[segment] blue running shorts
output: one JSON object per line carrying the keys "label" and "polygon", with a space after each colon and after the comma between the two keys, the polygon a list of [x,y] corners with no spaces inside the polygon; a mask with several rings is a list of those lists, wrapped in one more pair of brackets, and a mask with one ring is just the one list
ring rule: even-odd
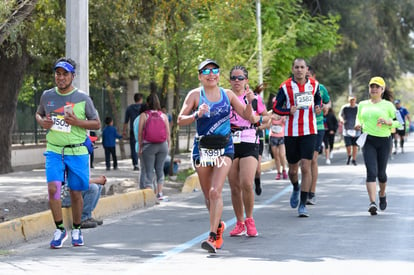
{"label": "blue running shorts", "polygon": [[44,154],[46,158],[45,166],[46,172],[46,178],[48,183],[50,182],[57,181],[64,182],[65,170],[67,170],[67,179],[68,185],[71,190],[78,191],[83,191],[88,190],[89,186],[89,154],[79,155],[65,155],[62,161],[62,155],[51,151],[46,151]]}

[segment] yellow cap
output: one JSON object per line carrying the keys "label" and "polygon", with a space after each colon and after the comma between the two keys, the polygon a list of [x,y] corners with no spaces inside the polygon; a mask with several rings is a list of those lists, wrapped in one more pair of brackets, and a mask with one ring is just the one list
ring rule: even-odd
{"label": "yellow cap", "polygon": [[369,85],[374,84],[378,85],[379,86],[384,88],[384,90],[386,85],[384,79],[381,77],[377,76],[372,78],[371,79],[369,83]]}

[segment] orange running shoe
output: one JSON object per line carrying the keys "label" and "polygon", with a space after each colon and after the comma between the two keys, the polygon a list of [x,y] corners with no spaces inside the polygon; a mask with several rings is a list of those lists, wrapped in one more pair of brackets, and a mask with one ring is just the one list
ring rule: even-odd
{"label": "orange running shoe", "polygon": [[216,247],[217,249],[221,249],[222,246],[224,241],[223,238],[223,234],[226,227],[226,223],[225,225],[224,221],[220,221],[221,226],[219,226],[217,230],[216,241]]}
{"label": "orange running shoe", "polygon": [[203,241],[201,244],[201,248],[206,250],[210,253],[216,253],[216,241],[213,236],[209,236],[207,240]]}

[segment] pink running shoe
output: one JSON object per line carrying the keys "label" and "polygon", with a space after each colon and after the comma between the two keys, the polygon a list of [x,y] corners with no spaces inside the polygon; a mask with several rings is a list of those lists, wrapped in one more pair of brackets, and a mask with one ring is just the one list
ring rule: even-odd
{"label": "pink running shoe", "polygon": [[258,235],[258,233],[256,229],[255,223],[253,218],[247,218],[245,219],[245,223],[247,230],[247,235],[251,237],[259,236]]}
{"label": "pink running shoe", "polygon": [[286,170],[284,170],[282,171],[283,175],[283,179],[288,179],[288,174],[287,176]]}
{"label": "pink running shoe", "polygon": [[230,236],[242,236],[246,234],[245,224],[241,222],[237,221],[235,228],[230,232]]}
{"label": "pink running shoe", "polygon": [[278,172],[275,178],[275,180],[280,180],[281,178],[281,174],[282,173]]}

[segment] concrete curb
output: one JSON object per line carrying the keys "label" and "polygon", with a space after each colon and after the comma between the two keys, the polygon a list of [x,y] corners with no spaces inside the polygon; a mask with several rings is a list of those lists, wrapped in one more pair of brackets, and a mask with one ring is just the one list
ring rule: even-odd
{"label": "concrete curb", "polygon": [[[199,181],[198,175],[195,173],[194,173],[185,180],[182,190],[183,193],[190,193],[199,190],[201,190],[201,187]],[[275,163],[273,158],[272,160],[271,160],[264,162],[261,163],[261,170],[264,171],[271,170],[275,168]]]}
{"label": "concrete curb", "polygon": [[[46,234],[51,234],[55,228],[54,222],[50,210],[48,210],[5,222],[0,224],[0,248],[8,247],[8,246],[26,241],[32,240]],[[93,213],[94,217],[101,218],[134,209],[153,206],[156,204],[156,198],[153,190],[145,189],[101,198]],[[63,208],[62,210],[64,223],[66,228],[70,228],[72,224],[72,212],[71,208]]]}

